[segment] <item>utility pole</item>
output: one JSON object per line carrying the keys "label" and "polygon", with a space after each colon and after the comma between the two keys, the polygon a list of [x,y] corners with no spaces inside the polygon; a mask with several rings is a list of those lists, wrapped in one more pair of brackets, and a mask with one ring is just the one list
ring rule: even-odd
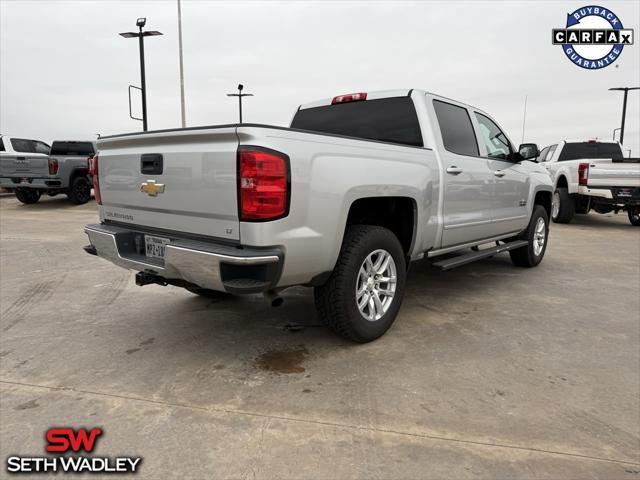
{"label": "utility pole", "polygon": [[618,87],[614,88],[609,88],[610,91],[624,91],[622,118],[620,130],[621,130],[620,135],[620,144],[623,145],[625,126],[626,111],[628,92],[631,90],[639,90],[640,87]]}
{"label": "utility pole", "polygon": [[178,29],[179,51],[179,59],[180,81],[181,105],[181,122],[182,128],[186,128],[185,105],[184,82],[183,57],[182,30],[181,13],[181,0],[177,0],[178,18]]}
{"label": "utility pole", "polygon": [[138,18],[136,24],[139,28],[139,32],[130,32],[120,33],[120,36],[127,38],[139,38],[139,44],[140,65],[141,75],[141,85],[142,107],[142,111],[143,131],[147,131],[147,116],[146,93],[145,61],[144,58],[144,36],[153,36],[162,35],[162,33],[158,31],[142,31],[146,23],[146,18]]}
{"label": "utility pole", "polygon": [[227,96],[232,97],[238,97],[239,103],[239,123],[241,124],[243,123],[242,112],[242,98],[248,96],[253,96],[253,94],[242,93],[242,91],[244,87],[241,83],[238,86],[238,93],[227,94]]}
{"label": "utility pole", "polygon": [[526,118],[527,104],[527,95],[525,95],[524,106],[523,120],[522,135],[521,144],[524,143],[525,129]]}

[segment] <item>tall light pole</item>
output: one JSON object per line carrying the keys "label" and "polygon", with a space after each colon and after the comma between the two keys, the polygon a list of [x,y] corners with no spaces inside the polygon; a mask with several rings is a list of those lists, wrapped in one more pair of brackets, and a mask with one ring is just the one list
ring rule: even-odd
{"label": "tall light pole", "polygon": [[620,137],[620,144],[623,144],[624,136],[625,122],[626,114],[627,98],[629,90],[636,90],[640,89],[640,87],[618,87],[614,88],[609,88],[609,91],[624,91],[622,118],[620,130],[621,130]]}
{"label": "tall light pole", "polygon": [[139,28],[139,32],[128,32],[120,33],[121,36],[127,38],[138,38],[139,42],[141,81],[142,111],[143,131],[147,131],[147,116],[146,93],[145,63],[144,56],[144,37],[162,35],[162,33],[158,31],[144,31],[142,30],[146,23],[146,18],[138,18],[136,24]]}
{"label": "tall light pole", "polygon": [[241,124],[243,123],[242,114],[242,98],[246,96],[253,96],[253,94],[250,94],[242,93],[243,88],[244,88],[242,84],[238,84],[238,93],[228,94],[227,95],[227,96],[232,97],[238,97],[239,103],[239,123]]}
{"label": "tall light pole", "polygon": [[178,18],[178,29],[179,51],[179,59],[180,81],[181,105],[181,122],[182,128],[186,128],[185,107],[184,80],[183,59],[182,31],[181,12],[181,0],[177,0]]}

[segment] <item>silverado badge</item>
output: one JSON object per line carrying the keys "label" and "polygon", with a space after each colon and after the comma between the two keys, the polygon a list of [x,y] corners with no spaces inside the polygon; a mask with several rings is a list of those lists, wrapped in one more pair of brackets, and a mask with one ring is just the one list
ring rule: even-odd
{"label": "silverado badge", "polygon": [[164,193],[165,185],[163,184],[156,184],[155,180],[148,180],[141,184],[140,191],[144,192],[151,196],[155,197],[160,193]]}

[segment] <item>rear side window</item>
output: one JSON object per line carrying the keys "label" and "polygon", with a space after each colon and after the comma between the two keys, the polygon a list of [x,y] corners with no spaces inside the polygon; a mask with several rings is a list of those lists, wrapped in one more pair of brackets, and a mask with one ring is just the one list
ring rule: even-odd
{"label": "rear side window", "polygon": [[540,162],[544,162],[547,160],[545,160],[550,148],[548,145],[547,147],[543,148],[543,150],[539,153],[538,157],[538,161]]}
{"label": "rear side window", "polygon": [[423,141],[417,116],[413,102],[410,97],[389,98],[343,103],[299,110],[292,121],[291,128],[346,136],[413,146],[423,146]]}
{"label": "rear side window", "polygon": [[558,161],[567,161],[569,160],[598,158],[603,159],[623,160],[623,155],[620,146],[616,143],[579,142],[573,143],[566,143],[560,154]]}
{"label": "rear side window", "polygon": [[36,153],[36,142],[32,140],[12,138],[10,141],[14,151],[24,153]]}
{"label": "rear side window", "polygon": [[466,109],[458,106],[437,100],[432,100],[438,121],[445,149],[453,153],[470,156],[479,156],[479,152],[477,143],[470,117]]}
{"label": "rear side window", "polygon": [[0,151],[5,151],[4,142],[2,138],[0,136]]}
{"label": "rear side window", "polygon": [[556,144],[551,146],[547,156],[546,157],[543,161],[551,161],[556,150],[558,145]]}
{"label": "rear side window", "polygon": [[57,141],[52,143],[50,154],[60,156],[89,156],[95,154],[93,143],[89,142],[71,142]]}

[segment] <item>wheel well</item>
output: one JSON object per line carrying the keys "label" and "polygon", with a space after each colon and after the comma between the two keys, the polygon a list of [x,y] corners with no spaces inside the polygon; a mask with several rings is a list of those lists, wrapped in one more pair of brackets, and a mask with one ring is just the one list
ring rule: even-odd
{"label": "wheel well", "polygon": [[548,216],[550,217],[551,213],[552,200],[552,196],[551,192],[541,191],[536,194],[534,201],[534,205],[540,205],[544,207],[546,211]]}
{"label": "wheel well", "polygon": [[568,188],[568,184],[567,180],[565,176],[560,176],[557,182],[556,187],[557,188]]}
{"label": "wheel well", "polygon": [[354,201],[350,208],[347,220],[347,225],[362,224],[382,226],[392,231],[398,238],[402,246],[404,253],[408,256],[414,238],[416,205],[413,199],[405,197],[371,197],[359,199]]}

